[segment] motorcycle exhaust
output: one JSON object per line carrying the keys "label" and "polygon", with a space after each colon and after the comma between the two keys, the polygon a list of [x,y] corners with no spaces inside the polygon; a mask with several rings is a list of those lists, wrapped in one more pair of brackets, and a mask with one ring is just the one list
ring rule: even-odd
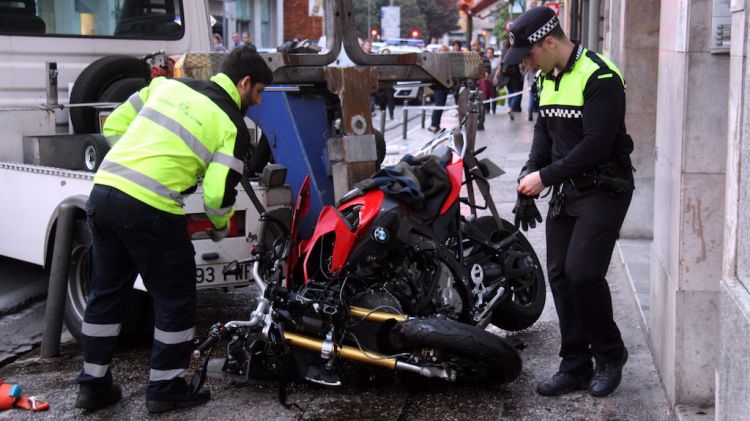
{"label": "motorcycle exhaust", "polygon": [[399,322],[407,320],[409,316],[398,314],[396,314],[378,311],[374,311],[370,309],[359,307],[353,306],[349,306],[349,312],[351,316],[358,318],[362,320],[367,319],[365,320],[376,322],[384,322],[388,320],[395,320]]}
{"label": "motorcycle exhaust", "polygon": [[[435,367],[425,367],[399,361],[395,358],[389,357],[375,352],[367,351],[363,351],[354,347],[343,345],[338,347],[334,347],[333,351],[337,357],[392,369],[411,372],[427,377],[435,377],[450,381],[455,381],[456,377],[456,372],[450,369]],[[291,332],[285,331],[283,335],[285,339],[290,345],[295,346],[309,350],[322,353],[327,346],[322,340],[301,335]]]}

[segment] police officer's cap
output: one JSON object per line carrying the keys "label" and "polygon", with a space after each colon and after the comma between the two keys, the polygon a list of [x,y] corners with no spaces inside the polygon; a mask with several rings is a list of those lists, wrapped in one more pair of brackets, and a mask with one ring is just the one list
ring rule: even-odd
{"label": "police officer's cap", "polygon": [[543,38],[551,32],[556,27],[560,25],[559,20],[551,8],[545,6],[541,6],[530,9],[522,14],[510,27],[509,39],[511,46],[503,60],[502,64],[511,65],[520,63],[535,43]]}

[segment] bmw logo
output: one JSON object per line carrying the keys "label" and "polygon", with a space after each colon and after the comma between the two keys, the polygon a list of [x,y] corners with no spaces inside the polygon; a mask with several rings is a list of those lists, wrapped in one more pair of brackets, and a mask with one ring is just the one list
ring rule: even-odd
{"label": "bmw logo", "polygon": [[378,242],[384,243],[384,242],[388,241],[389,237],[389,233],[387,229],[383,227],[378,227],[374,230],[373,234],[373,238]]}

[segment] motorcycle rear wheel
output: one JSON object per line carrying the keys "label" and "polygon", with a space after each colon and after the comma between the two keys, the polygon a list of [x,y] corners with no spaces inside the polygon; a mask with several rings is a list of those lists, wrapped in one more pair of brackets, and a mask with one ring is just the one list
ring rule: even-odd
{"label": "motorcycle rear wheel", "polygon": [[[499,328],[510,331],[517,331],[525,329],[533,325],[540,317],[546,303],[546,286],[544,274],[538,258],[532,246],[523,234],[512,224],[502,219],[503,229],[499,231],[492,216],[484,216],[477,219],[475,224],[482,232],[486,233],[492,242],[496,243],[518,231],[517,240],[511,247],[512,250],[531,253],[534,264],[533,281],[528,287],[512,292],[510,296],[498,305],[491,317],[491,323]],[[510,280],[509,285],[514,287],[514,281]]]}
{"label": "motorcycle rear wheel", "polygon": [[[486,384],[503,384],[515,380],[521,372],[522,362],[519,352],[503,338],[473,326],[448,319],[425,318],[407,320],[393,327],[389,336],[390,346],[396,351],[413,351],[431,349],[440,355],[441,362],[454,367],[458,372],[457,381]],[[431,365],[428,361],[424,365]]]}

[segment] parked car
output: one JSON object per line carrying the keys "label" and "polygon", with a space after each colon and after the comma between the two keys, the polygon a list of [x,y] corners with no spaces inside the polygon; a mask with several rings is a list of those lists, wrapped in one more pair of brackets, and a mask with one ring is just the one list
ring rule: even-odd
{"label": "parked car", "polygon": [[430,83],[410,82],[397,82],[394,86],[394,100],[403,102],[408,101],[410,105],[414,105],[421,104],[424,97],[424,103],[431,103],[434,99],[434,94]]}
{"label": "parked car", "polygon": [[397,47],[395,46],[404,47],[402,46],[416,47],[420,49],[420,51],[424,49],[425,45],[424,40],[420,39],[411,39],[397,38],[393,38],[385,41],[385,47]]}

